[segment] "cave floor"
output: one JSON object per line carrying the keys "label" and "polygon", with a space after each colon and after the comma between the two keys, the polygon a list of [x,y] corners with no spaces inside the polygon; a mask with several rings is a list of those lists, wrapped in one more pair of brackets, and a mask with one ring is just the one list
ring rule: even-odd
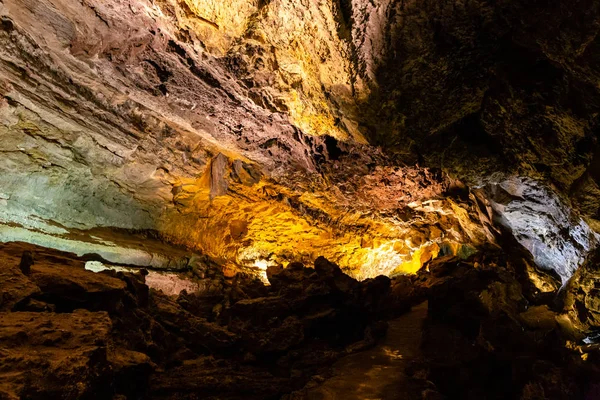
{"label": "cave floor", "polygon": [[420,391],[405,373],[406,367],[419,356],[423,325],[427,315],[428,303],[424,302],[414,308],[408,313],[396,319],[389,321],[389,328],[385,339],[375,347],[367,351],[356,353],[343,358],[333,365],[333,376],[318,386],[309,390],[305,399],[314,400],[338,399],[353,400],[377,400],[412,399],[421,398]]}

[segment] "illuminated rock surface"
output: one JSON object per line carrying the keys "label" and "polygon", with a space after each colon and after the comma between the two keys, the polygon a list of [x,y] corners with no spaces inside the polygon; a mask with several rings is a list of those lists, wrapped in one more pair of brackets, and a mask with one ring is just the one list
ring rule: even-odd
{"label": "illuminated rock surface", "polygon": [[598,235],[592,231],[586,223],[577,216],[554,194],[547,188],[532,180],[520,178],[511,178],[497,184],[491,184],[488,189],[491,206],[498,215],[499,222],[514,234],[516,240],[531,253],[535,262],[539,267],[556,272],[564,285],[575,272],[584,262],[589,252],[596,247],[598,240]]}
{"label": "illuminated rock surface", "polygon": [[[596,119],[589,119],[600,96],[586,81],[597,75],[591,63],[596,46],[576,35],[577,29],[587,31],[598,9],[571,6],[577,15],[587,15],[580,27],[569,27],[558,42],[548,29],[539,29],[535,7],[501,4],[486,11],[484,27],[477,24],[483,5],[430,6],[388,1],[376,5],[358,0],[328,3],[307,1],[151,1],[95,2],[9,0],[2,3],[0,72],[2,92],[0,220],[35,232],[7,232],[2,240],[24,240],[81,254],[106,252],[87,242],[66,244],[75,230],[106,229],[99,239],[113,243],[119,256],[107,261],[157,267],[153,253],[150,260],[109,231],[116,229],[152,231],[160,239],[218,259],[231,271],[290,262],[299,259],[310,262],[322,254],[360,278],[414,271],[443,248],[461,251],[461,246],[477,247],[490,239],[469,202],[446,196],[454,182],[441,172],[422,165],[438,166],[471,184],[480,184],[493,172],[532,175],[539,180],[548,179],[571,196],[595,225],[592,137]],[[566,105],[558,74],[573,82],[570,95],[589,99],[584,106]],[[521,72],[497,56],[517,48],[524,63]],[[514,42],[508,34],[511,27],[529,33],[530,41]],[[537,96],[545,98],[534,108],[518,111]],[[552,6],[545,14],[562,19]],[[365,143],[384,144],[383,152]],[[577,62],[565,58],[570,50]],[[517,137],[532,137],[528,144]],[[541,130],[548,138],[534,136]],[[520,19],[515,9],[524,9]]]}
{"label": "illuminated rock surface", "polygon": [[[402,263],[411,263],[414,251],[444,241],[444,231],[429,235],[427,223],[420,232],[378,212],[441,196],[447,184],[442,176],[422,168],[398,168],[376,149],[356,144],[366,142],[357,129],[352,112],[351,62],[340,54],[347,45],[341,38],[332,6],[273,2],[264,6],[236,4],[235,13],[229,4],[179,3],[72,4],[68,2],[6,2],[3,6],[2,55],[3,103],[2,220],[63,238],[73,231],[102,227],[157,231],[161,238],[225,260],[234,267],[253,266],[257,262],[286,262],[296,257],[311,260],[321,253],[352,269],[375,264],[364,276],[388,273]],[[446,239],[454,244],[470,242],[459,227]],[[316,17],[312,21],[294,16],[297,9]],[[240,233],[231,232],[233,220],[245,226]],[[72,252],[48,238],[45,244]],[[377,196],[376,214],[370,202]],[[329,134],[323,139],[308,135]],[[306,38],[316,34],[317,42]],[[88,252],[100,252],[91,245]],[[406,242],[415,236],[418,243]]]}
{"label": "illuminated rock surface", "polygon": [[[596,395],[599,331],[597,249],[600,215],[597,135],[600,127],[600,7],[595,1],[471,1],[335,0],[0,0],[0,391],[7,398],[275,398],[300,399],[317,386],[337,379],[329,367],[342,356],[376,346],[388,320],[399,318],[415,304],[430,302],[419,355],[402,375],[419,398],[582,398]],[[379,376],[388,389],[402,383],[392,373]],[[73,363],[62,359],[73,349]]]}

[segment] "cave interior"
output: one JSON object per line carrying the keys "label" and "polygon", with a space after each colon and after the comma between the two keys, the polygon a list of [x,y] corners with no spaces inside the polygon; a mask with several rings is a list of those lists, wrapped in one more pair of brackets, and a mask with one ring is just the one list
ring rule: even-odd
{"label": "cave interior", "polygon": [[600,399],[600,1],[587,0],[0,0],[0,399],[217,400],[276,400]]}

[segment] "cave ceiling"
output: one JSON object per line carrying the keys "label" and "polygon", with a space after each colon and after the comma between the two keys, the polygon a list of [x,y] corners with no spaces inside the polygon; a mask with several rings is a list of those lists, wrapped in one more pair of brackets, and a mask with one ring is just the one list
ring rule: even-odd
{"label": "cave ceiling", "polygon": [[[416,272],[427,260],[447,254],[468,256],[482,246],[496,245],[500,234],[508,231],[541,268],[554,271],[565,282],[596,244],[600,209],[597,139],[600,103],[600,3],[591,1],[509,1],[223,0],[0,0],[0,239],[27,241],[81,254],[94,253],[111,262],[178,269],[188,266],[191,253],[208,255],[230,271],[261,272],[271,265],[300,260],[309,262],[323,255],[357,278]],[[135,235],[157,241],[152,246],[135,239]]]}

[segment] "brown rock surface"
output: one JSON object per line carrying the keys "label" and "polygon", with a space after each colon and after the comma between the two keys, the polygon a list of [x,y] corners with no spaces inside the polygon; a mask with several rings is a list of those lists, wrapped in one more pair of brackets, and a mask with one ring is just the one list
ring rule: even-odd
{"label": "brown rock surface", "polygon": [[9,260],[4,260],[8,263],[0,268],[0,281],[2,282],[0,285],[0,311],[11,311],[18,303],[24,303],[32,296],[41,292],[37,285],[21,272],[17,265],[11,265]]}
{"label": "brown rock surface", "polygon": [[[532,297],[515,278],[515,268],[520,268],[513,260],[507,261],[501,257],[493,259],[496,265],[485,264],[476,269],[460,267],[451,270],[446,281],[432,288],[428,295],[429,303],[428,319],[423,334],[424,363],[417,368],[427,379],[435,384],[438,391],[451,398],[517,399],[550,398],[586,398],[598,383],[598,360],[582,364],[580,351],[570,351],[571,337],[558,328],[559,311],[554,303],[531,305]],[[591,361],[591,356],[583,356]]]}
{"label": "brown rock surface", "polygon": [[600,272],[598,266],[598,252],[596,251],[589,259],[586,264],[579,269],[566,287],[566,291],[564,309],[568,316],[576,337],[580,337],[592,333],[592,337],[600,328]]}
{"label": "brown rock surface", "polygon": [[[38,292],[17,307],[37,312],[16,311],[0,313],[0,388],[6,398],[110,398],[121,395],[131,398],[180,398],[184,396],[214,396],[218,393],[221,398],[277,398],[295,388],[302,387],[317,369],[325,368],[348,349],[355,351],[372,345],[385,329],[381,323],[376,323],[389,289],[389,279],[383,277],[361,283],[343,274],[338,266],[320,257],[316,270],[297,263],[272,275],[273,286],[268,287],[249,277],[224,278],[218,269],[208,269],[206,277],[199,281],[197,293],[183,293],[176,298],[150,289],[143,283],[148,271],[140,273],[105,271],[97,274],[82,268],[82,260],[74,255],[16,243],[2,246],[0,256],[9,260],[25,247],[38,256],[30,275],[39,286]],[[8,280],[4,286],[19,288],[19,282]],[[206,302],[213,308],[206,310]]]}
{"label": "brown rock surface", "polygon": [[[251,268],[258,274],[263,266],[290,262],[294,253],[310,264],[321,254],[362,278],[398,272],[415,272],[424,253],[433,255],[442,243],[473,244],[485,237],[468,217],[469,202],[445,202],[416,211],[421,203],[441,199],[450,184],[440,172],[387,158],[379,149],[363,144],[367,129],[359,123],[366,111],[357,109],[356,102],[368,95],[382,41],[375,36],[386,22],[380,10],[361,3],[238,0],[225,3],[169,0],[157,2],[138,0],[115,3],[87,0],[80,4],[62,0],[6,0],[0,8],[2,18],[0,72],[2,93],[0,221],[18,224],[36,233],[19,232],[23,239],[65,249],[65,243],[57,239],[78,240],[75,229],[110,228],[156,231],[159,238],[225,260],[229,271]],[[355,32],[359,20],[369,20],[365,33]],[[143,253],[145,265],[162,262]],[[90,253],[107,252],[84,242]],[[231,227],[231,221],[247,221],[247,227]],[[116,247],[123,246],[127,239],[114,237]],[[13,240],[16,233],[10,230],[2,240]]]}
{"label": "brown rock surface", "polygon": [[[250,276],[224,277],[218,269],[207,269],[195,293],[183,293],[174,298],[148,288],[143,281],[148,272],[136,273],[108,271],[96,274],[81,268],[81,261],[76,256],[22,244],[4,245],[0,255],[9,259],[25,246],[38,255],[31,277],[42,282],[39,292],[18,308],[29,307],[37,312],[14,311],[0,313],[0,392],[3,397],[40,399],[53,398],[144,398],[173,399],[190,398],[253,399],[310,398],[315,392],[335,398],[349,390],[358,397],[371,393],[415,399],[424,396],[476,396],[489,399],[551,397],[580,398],[594,391],[599,369],[595,345],[576,341],[588,334],[592,339],[595,327],[589,313],[586,324],[572,322],[573,332],[566,329],[566,317],[581,318],[582,314],[570,314],[558,309],[554,298],[539,295],[535,285],[527,285],[527,269],[521,253],[506,254],[492,247],[463,261],[452,255],[431,260],[415,275],[395,278],[380,277],[360,282],[344,274],[338,266],[319,256],[313,269],[296,262],[285,268],[268,268],[271,287]],[[365,374],[379,377],[378,384],[366,386],[352,378],[355,391],[343,380]],[[593,300],[593,285],[584,284],[582,293],[569,288],[576,302]],[[402,317],[411,307],[428,299],[430,304]],[[392,332],[380,343],[390,319]],[[104,311],[73,310],[77,305]],[[573,282],[588,282],[575,275]],[[53,305],[63,313],[49,312]],[[55,304],[41,303],[39,297]]]}
{"label": "brown rock surface", "polygon": [[[441,1],[369,0],[0,0],[0,242],[26,241],[74,252],[70,255],[19,243],[0,245],[0,387],[9,398],[277,398],[303,388],[313,375],[324,373],[339,356],[373,346],[385,330],[385,320],[400,315],[416,303],[429,300],[421,360],[408,367],[422,396],[489,399],[580,398],[596,391],[600,317],[598,259],[590,256],[599,242],[600,215],[597,135],[600,124],[600,7],[596,1],[455,0]],[[194,283],[176,297],[147,288],[154,275],[125,269],[94,274],[83,268],[86,260],[174,271]],[[159,277],[157,285],[181,285],[181,281]]]}
{"label": "brown rock surface", "polygon": [[[150,232],[160,239],[224,260],[227,271],[251,270],[260,275],[267,266],[294,261],[293,253],[309,264],[322,254],[363,280],[380,274],[413,273],[443,247],[453,250],[495,241],[478,221],[475,201],[451,196],[456,176],[470,185],[499,184],[515,175],[533,178],[564,197],[561,207],[577,206],[596,227],[596,138],[600,93],[596,85],[598,49],[596,29],[600,12],[594,2],[557,0],[545,8],[519,0],[498,3],[449,1],[441,5],[388,0],[375,4],[364,0],[325,1],[255,1],[129,0],[121,2],[48,0],[5,0],[1,6],[0,54],[1,104],[0,221],[30,229],[18,233],[39,244],[42,231],[45,242],[59,248],[58,239],[74,240],[72,232],[100,228]],[[173,265],[150,257],[146,264]],[[1,240],[14,240],[15,231],[7,232]],[[246,221],[247,227],[231,226],[232,221]],[[548,28],[547,20],[565,29]],[[569,14],[580,23],[565,20]]]}
{"label": "brown rock surface", "polygon": [[65,314],[21,312],[0,313],[0,391],[3,398],[12,399],[28,398],[33,399],[63,398],[67,399],[88,398],[106,396],[106,383],[104,379],[108,365],[106,361],[111,322],[107,313],[78,310],[73,313]]}
{"label": "brown rock surface", "polygon": [[125,282],[107,275],[91,273],[83,269],[56,265],[36,265],[32,268],[31,279],[42,291],[41,299],[57,305],[60,311],[66,311],[78,308],[86,308],[92,310],[108,310],[114,308],[124,295],[126,286]]}

